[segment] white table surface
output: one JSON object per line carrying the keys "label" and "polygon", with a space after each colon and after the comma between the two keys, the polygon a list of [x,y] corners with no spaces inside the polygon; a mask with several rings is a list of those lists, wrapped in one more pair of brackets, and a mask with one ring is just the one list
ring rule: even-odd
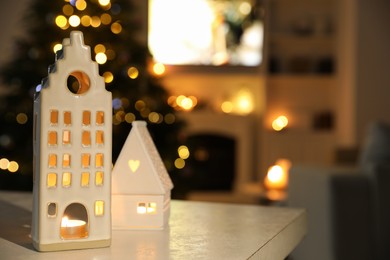
{"label": "white table surface", "polygon": [[32,199],[32,193],[0,191],[0,260],[45,259],[49,260],[70,259],[90,260],[125,259],[210,259],[215,260],[224,259],[268,259],[272,260],[283,259],[296,247],[303,238],[307,230],[307,218],[305,209],[231,204],[172,200],[171,205],[171,214],[169,227],[161,231],[112,231],[112,246],[105,248],[51,252],[38,252],[34,250],[31,243],[30,230]]}

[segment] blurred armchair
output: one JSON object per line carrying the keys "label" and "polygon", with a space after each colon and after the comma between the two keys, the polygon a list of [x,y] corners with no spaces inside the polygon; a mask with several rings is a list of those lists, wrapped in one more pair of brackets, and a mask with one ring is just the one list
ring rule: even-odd
{"label": "blurred armchair", "polygon": [[294,250],[289,259],[294,260],[315,260],[352,259],[356,260],[390,259],[390,126],[383,123],[375,122],[370,128],[365,145],[359,157],[359,162],[353,167],[332,167],[301,165],[294,166],[290,169],[288,197],[287,204],[292,207],[302,207],[307,209],[309,226],[307,235],[300,245]]}

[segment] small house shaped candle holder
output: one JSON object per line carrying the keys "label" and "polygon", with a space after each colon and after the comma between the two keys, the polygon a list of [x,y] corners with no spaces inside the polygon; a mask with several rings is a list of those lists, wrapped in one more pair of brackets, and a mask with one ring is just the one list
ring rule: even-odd
{"label": "small house shaped candle holder", "polygon": [[171,192],[173,184],[151,137],[148,131],[146,121],[134,121],[130,132],[122,149],[113,169],[112,176],[112,221],[113,229],[124,230],[140,229],[149,230],[157,229],[158,230],[164,229],[168,224],[170,213],[170,208]]}
{"label": "small house shaped candle holder", "polygon": [[38,251],[51,251],[103,247],[111,245],[111,176],[112,162],[111,158],[112,116],[112,94],[105,89],[104,79],[99,75],[97,63],[92,61],[90,47],[84,45],[82,32],[72,31],[69,38],[64,39],[62,45],[62,51],[56,53],[55,63],[49,67],[48,77],[42,81],[41,89],[37,90],[34,101],[34,147],[33,208],[32,234],[33,244]]}

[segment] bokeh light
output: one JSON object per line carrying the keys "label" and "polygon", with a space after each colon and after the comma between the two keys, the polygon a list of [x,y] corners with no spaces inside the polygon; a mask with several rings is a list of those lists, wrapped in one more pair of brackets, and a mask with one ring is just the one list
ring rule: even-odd
{"label": "bokeh light", "polygon": [[71,15],[73,16],[69,17],[69,22],[70,26],[75,27],[79,26],[80,24],[80,18],[76,15]]}
{"label": "bokeh light", "polygon": [[63,6],[62,10],[65,15],[70,16],[73,14],[74,10],[74,8],[69,4],[67,4]]}
{"label": "bokeh light", "polygon": [[282,115],[278,117],[272,122],[272,128],[276,131],[280,131],[285,128],[288,124],[288,120],[286,116]]}
{"label": "bokeh light", "polygon": [[233,110],[233,103],[230,101],[224,101],[221,105],[221,110],[225,113],[231,113]]}
{"label": "bokeh light", "polygon": [[102,23],[102,24],[107,25],[111,23],[112,19],[110,15],[106,13],[102,14],[100,18]]}
{"label": "bokeh light", "polygon": [[92,16],[91,19],[91,26],[95,28],[99,27],[101,23],[101,21],[99,17],[97,16]]}
{"label": "bokeh light", "polygon": [[98,0],[99,4],[102,6],[106,6],[110,4],[110,0]]}
{"label": "bokeh light", "polygon": [[66,17],[62,15],[58,15],[55,19],[55,23],[58,27],[62,28],[66,26],[67,24],[67,19]]}
{"label": "bokeh light", "polygon": [[180,146],[178,149],[178,153],[179,157],[183,159],[187,159],[189,157],[190,153],[188,147],[184,145]]}
{"label": "bokeh light", "polygon": [[120,23],[118,22],[114,22],[111,26],[111,30],[114,34],[118,34],[122,31],[122,27]]}
{"label": "bokeh light", "polygon": [[177,158],[174,162],[174,164],[177,169],[181,169],[185,167],[185,161],[181,158]]}
{"label": "bokeh light", "polygon": [[132,79],[136,79],[138,77],[139,73],[138,69],[134,67],[130,67],[127,72],[128,76]]}
{"label": "bokeh light", "polygon": [[102,44],[97,44],[94,48],[94,52],[97,53],[101,53],[99,52],[105,53],[106,49],[104,45]]}
{"label": "bokeh light", "polygon": [[78,10],[82,11],[86,9],[87,5],[86,1],[84,0],[77,0],[75,5]]}
{"label": "bokeh light", "polygon": [[62,44],[58,43],[54,45],[53,48],[53,52],[55,53],[60,50],[62,49]]}
{"label": "bokeh light", "polygon": [[81,24],[85,27],[87,27],[91,25],[91,17],[87,15],[85,15],[81,17]]}
{"label": "bokeh light", "polygon": [[107,59],[106,55],[103,53],[98,53],[95,55],[95,59],[97,63],[102,64],[106,63]]}
{"label": "bokeh light", "polygon": [[113,75],[111,72],[107,71],[108,72],[104,72],[103,75],[105,83],[110,83],[114,80],[114,76]]}

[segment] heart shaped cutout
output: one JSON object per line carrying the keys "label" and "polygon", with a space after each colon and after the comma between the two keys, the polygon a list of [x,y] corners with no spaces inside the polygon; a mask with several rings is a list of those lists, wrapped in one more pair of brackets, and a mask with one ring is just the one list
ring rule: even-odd
{"label": "heart shaped cutout", "polygon": [[129,167],[131,170],[131,171],[135,173],[139,167],[140,163],[140,161],[138,160],[129,160],[128,163]]}

